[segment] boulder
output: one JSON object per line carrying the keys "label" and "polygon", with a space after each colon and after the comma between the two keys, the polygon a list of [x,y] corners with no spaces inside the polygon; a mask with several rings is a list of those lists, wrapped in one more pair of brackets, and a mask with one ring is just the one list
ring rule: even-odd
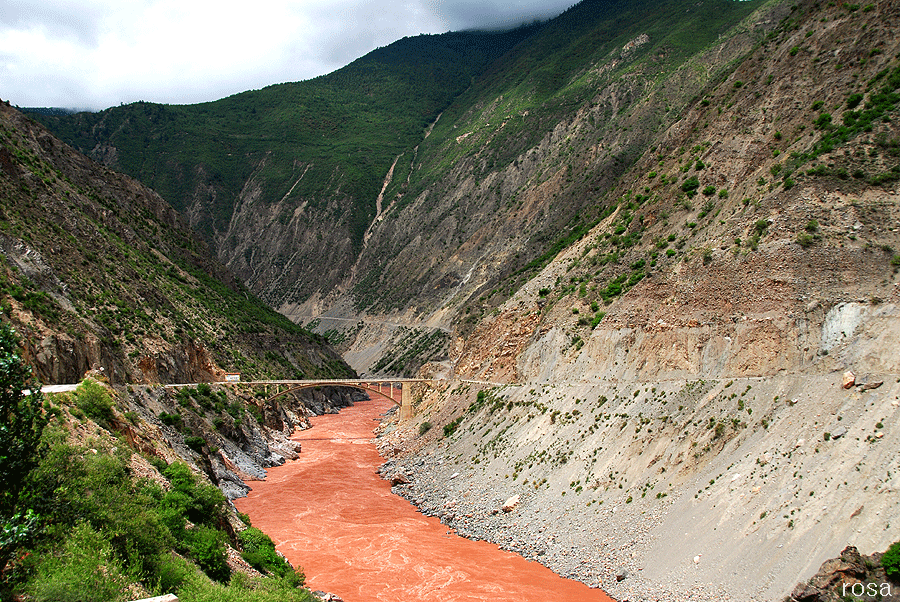
{"label": "boulder", "polygon": [[501,510],[506,513],[510,512],[519,504],[520,500],[520,496],[518,494],[511,497],[501,506]]}
{"label": "boulder", "polygon": [[411,483],[409,479],[405,474],[401,473],[397,473],[392,477],[390,481],[392,486],[393,486]]}
{"label": "boulder", "polygon": [[[848,546],[841,553],[841,557],[827,560],[822,564],[819,572],[806,582],[798,584],[784,602],[841,602],[846,599],[842,595],[844,584],[878,583],[885,582],[885,576],[880,564],[878,555],[863,557],[854,546]],[[893,595],[883,600],[894,599]]]}
{"label": "boulder", "polygon": [[849,389],[853,387],[855,383],[856,377],[853,372],[848,370],[843,374],[842,383],[842,387],[845,389]]}

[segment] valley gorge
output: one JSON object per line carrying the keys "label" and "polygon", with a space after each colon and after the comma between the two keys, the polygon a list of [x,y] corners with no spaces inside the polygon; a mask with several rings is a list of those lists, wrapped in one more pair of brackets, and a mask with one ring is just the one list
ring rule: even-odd
{"label": "valley gorge", "polygon": [[[2,192],[3,313],[23,337],[23,354],[44,384],[75,382],[89,371],[119,390],[116,426],[141,450],[169,463],[185,461],[233,500],[269,469],[297,455],[289,437],[312,417],[351,404],[350,390],[327,390],[274,401],[253,390],[179,396],[159,385],[223,381],[227,371],[258,379],[421,377],[432,383],[410,389],[415,416],[387,415],[376,439],[393,492],[466,538],[488,541],[622,600],[782,600],[850,545],[869,556],[897,542],[900,375],[900,211],[896,205],[900,175],[900,9],[893,3],[763,2],[641,0],[636,2],[580,2],[555,19],[506,32],[468,32],[406,38],[317,80],[275,86],[196,106],[137,103],[94,113],[30,116],[2,106]],[[145,433],[163,433],[175,452],[162,452]],[[813,600],[840,600],[837,581]]]}

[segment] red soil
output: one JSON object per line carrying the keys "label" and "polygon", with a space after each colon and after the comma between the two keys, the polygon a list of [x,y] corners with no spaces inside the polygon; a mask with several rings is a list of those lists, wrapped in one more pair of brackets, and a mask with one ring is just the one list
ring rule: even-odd
{"label": "red soil", "polygon": [[389,601],[393,602],[532,601],[613,602],[605,593],[575,581],[561,578],[543,566],[484,542],[475,542],[454,535],[437,518],[421,515],[408,501],[391,493],[390,484],[379,477],[376,470],[383,461],[371,440],[378,416],[391,407],[391,401],[372,393],[373,400],[361,402],[336,414],[313,418],[313,429],[296,433],[294,439],[303,443],[299,459],[268,471],[267,481],[255,483],[248,497],[234,501],[239,510],[249,514],[254,525],[270,535],[281,552],[296,566],[304,567],[308,587],[337,594],[347,602]]}

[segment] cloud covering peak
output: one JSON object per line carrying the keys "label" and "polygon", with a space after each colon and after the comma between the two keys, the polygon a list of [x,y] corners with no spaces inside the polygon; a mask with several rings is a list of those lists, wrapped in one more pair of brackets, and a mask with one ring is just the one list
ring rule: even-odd
{"label": "cloud covering peak", "polygon": [[349,0],[265,0],[255,3],[223,0],[6,0],[0,19],[0,96],[16,105],[98,109],[139,100],[175,104],[203,102],[276,83],[306,79],[334,71],[370,51],[406,36],[466,29],[510,27],[537,18],[547,18],[567,8],[572,1],[560,2],[505,2],[462,0],[442,1],[408,0],[404,2]]}

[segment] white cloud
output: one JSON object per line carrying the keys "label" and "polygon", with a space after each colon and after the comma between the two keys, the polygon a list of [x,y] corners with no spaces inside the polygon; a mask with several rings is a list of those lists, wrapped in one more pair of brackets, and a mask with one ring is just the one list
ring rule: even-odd
{"label": "white cloud", "polygon": [[279,82],[300,80],[331,72],[374,49],[406,36],[467,28],[512,25],[535,16],[548,16],[548,11],[559,12],[569,3],[560,3],[556,10],[545,2],[436,1],[414,0],[403,2],[260,0],[256,3],[218,0],[6,0],[0,19],[0,97],[20,106],[47,106],[99,108],[140,100],[171,103],[190,103],[206,101]]}

